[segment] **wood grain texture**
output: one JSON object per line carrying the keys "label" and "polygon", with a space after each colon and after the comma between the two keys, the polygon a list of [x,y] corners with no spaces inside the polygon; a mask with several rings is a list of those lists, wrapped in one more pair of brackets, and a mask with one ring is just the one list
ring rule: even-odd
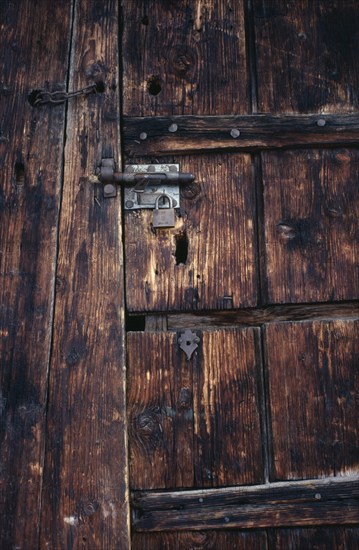
{"label": "wood grain texture", "polygon": [[101,189],[90,180],[95,164],[103,157],[119,157],[119,117],[117,25],[118,5],[114,0],[98,1],[77,0],[72,48],[70,89],[77,89],[94,81],[103,81],[106,92],[69,102],[65,156],[64,187],[61,213],[53,346],[50,376],[47,441],[43,494],[41,548],[71,549],[82,548],[97,549],[112,548],[120,549],[129,547],[126,454],[126,424],[124,412],[124,326],[120,199],[103,200]]}
{"label": "wood grain texture", "polygon": [[[255,306],[257,302],[257,277],[255,247],[255,191],[250,157],[246,155],[215,155],[207,157],[184,157],[180,159],[182,171],[197,174],[196,196],[186,199],[186,189],[183,190],[181,201],[181,217],[176,214],[176,228],[155,230],[152,225],[152,211],[148,210],[125,212],[125,238],[127,305],[130,312],[149,311],[224,309]],[[187,243],[187,258],[177,264],[176,252],[178,240]]]}
{"label": "wood grain texture", "polygon": [[255,507],[245,505],[241,507],[234,506],[221,509],[209,509],[203,513],[199,512],[195,515],[193,511],[181,510],[174,511],[162,510],[160,514],[151,511],[136,527],[140,530],[149,531],[184,530],[223,529],[225,527],[232,529],[255,529],[273,527],[295,527],[317,525],[331,525],[344,522],[349,525],[358,523],[359,516],[358,509],[358,500],[347,500],[343,502],[329,501],[325,503],[285,504],[271,504]]}
{"label": "wood grain texture", "polygon": [[263,153],[264,219],[264,296],[267,303],[336,301],[350,299],[357,299],[359,295],[359,223],[358,150],[313,150],[279,153]]}
{"label": "wood grain texture", "polygon": [[326,526],[321,528],[283,529],[277,530],[275,529],[268,531],[268,549],[273,550],[280,548],[291,550],[306,550],[310,548],[317,550],[326,550],[330,548],[332,550],[357,550],[359,543],[359,531],[358,527],[347,527],[343,526],[333,527]]}
{"label": "wood grain texture", "polygon": [[19,2],[0,2],[1,29],[0,38],[1,61],[0,106],[0,167],[1,175],[0,198],[0,444],[0,548],[38,548],[41,484],[43,468],[46,402],[55,280],[56,245],[61,186],[62,156],[65,111],[64,107],[34,109],[27,100],[32,89],[47,88],[63,90],[66,84],[70,38],[71,8],[60,1],[54,1],[50,12],[46,0],[40,0],[34,9],[34,2],[23,0]]}
{"label": "wood grain texture", "polygon": [[357,402],[359,346],[358,331],[359,321],[337,321],[310,321],[270,324],[265,327],[265,359],[268,371],[269,401],[269,414],[272,434],[273,464],[271,479],[275,480],[347,475],[358,471],[359,456],[358,437]]}
{"label": "wood grain texture", "polygon": [[343,477],[330,477],[317,479],[268,483],[260,485],[215,488],[209,489],[163,492],[132,492],[132,501],[136,523],[144,521],[146,513],[153,512],[160,514],[160,510],[192,510],[195,515],[200,509],[203,514],[216,508],[220,511],[230,506],[244,506],[249,505],[256,506],[266,504],[298,504],[320,500],[321,502],[359,499],[359,474],[354,474]]}
{"label": "wood grain texture", "polygon": [[[136,493],[132,496],[134,510],[133,515],[133,527],[135,531],[157,531],[173,529],[201,529],[226,525],[227,528],[240,527],[270,527],[284,525],[305,525],[327,523],[357,523],[359,518],[359,476],[351,476],[344,479],[332,478],[297,482],[273,483],[258,486],[232,487],[191,491]],[[348,516],[338,512],[341,507],[349,512]]]}
{"label": "wood grain texture", "polygon": [[[359,301],[347,302],[349,303],[303,304],[281,305],[270,306],[263,308],[218,311],[207,314],[199,312],[181,314],[169,313],[166,318],[167,322],[166,329],[172,330],[176,330],[190,326],[195,327],[221,327],[237,325],[254,326],[260,326],[266,323],[282,321],[292,321],[310,319],[359,319]],[[156,323],[153,318],[159,317],[158,323],[161,327],[161,315],[151,317],[152,323]]]}
{"label": "wood grain texture", "polygon": [[210,550],[267,550],[266,539],[266,533],[262,531],[253,531],[249,532],[231,531],[224,532],[209,530],[201,531],[175,532],[151,533],[134,533],[132,543],[132,550],[199,550],[203,549]]}
{"label": "wood grain texture", "polygon": [[224,0],[190,0],[184,3],[171,1],[142,0],[122,3],[122,17],[124,22],[122,51],[123,55],[123,100],[124,114],[141,116],[185,114],[210,115],[247,113],[249,101],[245,46],[244,9],[242,0],[230,3]]}
{"label": "wood grain texture", "polygon": [[[359,143],[359,118],[356,114],[332,115],[288,115],[256,114],[254,115],[226,116],[207,116],[125,117],[124,122],[125,152],[128,158],[149,155],[167,155],[225,150],[230,151],[256,151],[266,149],[283,149],[305,147],[317,145],[326,146],[354,145]],[[146,139],[139,138],[143,133],[147,135]],[[233,134],[233,130],[238,130],[239,134]],[[177,127],[175,132],[173,124]]]}
{"label": "wood grain texture", "polygon": [[282,113],[308,113],[327,112],[348,113],[357,111],[359,104],[357,91],[359,83],[359,65],[355,49],[358,38],[359,18],[358,6],[356,0],[349,0],[345,2],[338,0],[327,1],[295,0],[253,0],[254,13],[258,90],[258,108],[259,112]]}
{"label": "wood grain texture", "polygon": [[263,475],[259,413],[260,405],[259,389],[260,385],[258,338],[258,329],[199,332],[201,341],[190,362],[176,343],[180,333],[128,333],[128,409],[130,437],[130,486],[134,489],[150,489],[184,487],[208,487],[229,484],[257,483],[263,481]]}

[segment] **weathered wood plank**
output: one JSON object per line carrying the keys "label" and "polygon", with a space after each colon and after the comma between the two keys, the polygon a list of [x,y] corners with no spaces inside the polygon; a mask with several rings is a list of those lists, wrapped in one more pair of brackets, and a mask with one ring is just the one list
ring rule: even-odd
{"label": "weathered wood plank", "polygon": [[359,62],[355,52],[358,39],[359,17],[357,0],[332,0],[328,2],[324,0],[299,0],[288,2],[284,0],[253,0],[255,28],[255,36],[258,82],[258,108],[260,112],[281,113],[301,112],[299,113],[333,112],[350,113],[358,110]]}
{"label": "weathered wood plank", "polygon": [[120,202],[119,197],[109,200],[103,199],[101,189],[90,181],[97,161],[104,157],[119,158],[119,117],[117,24],[118,4],[115,0],[97,1],[77,0],[72,49],[70,89],[77,89],[94,81],[103,81],[105,92],[69,103],[65,157],[64,188],[61,214],[53,347],[50,376],[47,442],[43,494],[41,547],[61,549],[76,548],[129,548],[126,453],[126,422],[124,412],[124,316]]}
{"label": "weathered wood plank", "polygon": [[216,155],[205,157],[181,157],[181,171],[197,173],[197,186],[192,197],[184,191],[181,200],[181,217],[176,214],[176,228],[154,230],[152,223],[153,211],[147,210],[125,212],[125,236],[127,307],[130,312],[218,309],[255,306],[257,302],[257,275],[255,251],[255,194],[250,155]]}
{"label": "weathered wood plank", "polygon": [[192,486],[194,476],[193,449],[193,366],[187,362],[184,354],[177,349],[177,334],[142,332],[128,333],[127,342],[128,362],[128,411],[130,466],[130,486],[134,488],[164,488]]}
{"label": "weathered wood plank", "polygon": [[355,114],[335,114],[308,115],[266,114],[231,116],[192,116],[124,117],[125,153],[130,158],[147,155],[170,155],[182,153],[194,153],[216,151],[223,149],[233,151],[256,151],[266,149],[283,149],[303,147],[310,145],[332,146],[349,145],[359,145],[359,117]]}
{"label": "weathered wood plank", "polygon": [[[171,313],[167,315],[167,329],[174,330],[190,327],[219,327],[239,325],[259,326],[269,322],[290,321],[310,319],[359,319],[359,302],[353,300],[353,302],[334,304],[308,304],[276,305],[263,308],[255,308],[236,310],[224,310],[207,314],[199,312],[179,314]],[[157,317],[152,315],[152,323],[155,323],[153,317]]]}
{"label": "weathered wood plank", "polygon": [[219,508],[229,506],[258,505],[271,503],[272,504],[309,502],[334,500],[359,499],[359,473],[343,477],[335,477],[295,481],[271,482],[261,485],[214,488],[209,489],[165,492],[132,492],[132,504],[135,510],[135,515],[139,516],[150,511],[207,508]]}
{"label": "weathered wood plank", "polygon": [[[133,526],[135,530],[143,531],[148,530],[158,531],[172,529],[180,529],[229,528],[271,527],[285,525],[301,525],[320,524],[320,507],[323,509],[323,524],[334,523],[358,523],[359,513],[359,475],[343,479],[328,478],[326,479],[284,483],[271,483],[264,485],[244,487],[231,487],[216,489],[159,493],[134,493],[132,498],[134,510],[133,517]],[[342,503],[343,510],[349,510],[349,516],[337,513]]]}
{"label": "weathered wood plank", "polygon": [[192,550],[194,549],[199,550],[203,549],[210,550],[267,550],[266,537],[266,533],[262,531],[240,532],[242,531],[229,531],[225,532],[209,530],[201,531],[151,533],[134,533],[132,541],[132,550]]}
{"label": "weathered wood plank", "polygon": [[245,38],[243,1],[239,0],[230,4],[224,0],[213,0],[209,2],[190,0],[186,3],[141,0],[134,2],[122,2],[122,16],[125,23],[123,31],[123,106],[125,114],[147,116],[153,115],[196,114],[216,115],[248,112],[249,102]]}
{"label": "weathered wood plank", "polygon": [[329,549],[334,550],[356,550],[359,546],[359,527],[333,527],[327,526],[322,528],[282,529],[275,529],[268,531],[268,548],[274,550],[278,548],[288,548],[293,549],[299,548],[303,549],[308,548],[314,548],[317,550],[325,550]]}
{"label": "weathered wood plank", "polygon": [[359,341],[358,335],[359,321],[310,321],[268,324],[264,329],[265,359],[268,372],[269,402],[269,412],[273,453],[273,465],[271,475],[272,480],[317,477],[328,475],[346,475],[357,471],[359,459],[357,404]]}
{"label": "weathered wood plank", "polygon": [[1,449],[0,468],[0,548],[38,548],[40,499],[45,437],[45,415],[54,294],[57,230],[61,189],[62,155],[65,107],[34,109],[27,100],[32,89],[51,87],[64,90],[66,84],[71,22],[71,7],[58,0],[52,2],[50,11],[46,0],[36,2],[23,0],[19,2],[0,2],[1,29],[0,38],[1,63],[0,104],[0,161],[1,173],[0,200],[0,442]]}
{"label": "weathered wood plank", "polygon": [[355,150],[343,150],[312,150],[278,153],[262,153],[262,166],[264,193],[264,256],[265,272],[262,276],[264,301],[268,303],[337,301],[342,300],[359,299],[359,272],[358,268],[359,248],[359,162],[359,152]]}
{"label": "weathered wood plank", "polygon": [[301,505],[295,504],[263,505],[255,507],[247,505],[242,507],[233,506],[222,509],[207,509],[203,514],[199,511],[194,515],[193,511],[179,510],[175,512],[163,510],[159,513],[150,512],[137,523],[133,527],[140,531],[186,530],[193,530],[233,528],[242,529],[274,527],[297,527],[311,525],[357,524],[359,520],[358,505],[358,500],[348,500],[339,502],[331,501],[323,503],[306,503]]}
{"label": "weathered wood plank", "polygon": [[150,489],[184,487],[203,487],[242,483],[257,483],[263,480],[263,473],[259,416],[260,405],[258,364],[260,364],[258,330],[252,328],[243,330],[233,329],[199,333],[201,341],[189,362],[177,342],[180,333],[138,332],[128,334],[128,407],[130,438],[130,486],[134,489]]}

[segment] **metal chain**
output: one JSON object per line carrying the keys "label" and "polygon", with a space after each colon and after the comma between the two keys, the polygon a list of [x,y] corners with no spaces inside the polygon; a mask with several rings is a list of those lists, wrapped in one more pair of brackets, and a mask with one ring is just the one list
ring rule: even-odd
{"label": "metal chain", "polygon": [[42,105],[47,103],[58,104],[62,103],[68,100],[77,96],[86,95],[97,91],[97,84],[92,84],[88,86],[76,91],[71,92],[57,91],[52,92],[41,90],[36,91],[36,97],[33,99],[32,104],[34,106]]}

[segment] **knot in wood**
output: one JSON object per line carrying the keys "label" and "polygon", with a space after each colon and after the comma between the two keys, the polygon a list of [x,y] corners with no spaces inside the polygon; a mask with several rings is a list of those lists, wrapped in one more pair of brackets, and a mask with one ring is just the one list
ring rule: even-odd
{"label": "knot in wood", "polygon": [[187,78],[192,75],[196,66],[197,60],[197,56],[195,50],[187,46],[178,45],[172,48],[169,54],[169,64],[172,69],[173,73],[180,77],[185,77]]}
{"label": "knot in wood", "polygon": [[158,427],[158,423],[152,414],[148,413],[143,413],[139,415],[138,415],[136,419],[136,425],[138,432],[142,435],[151,435],[155,432],[157,427]]}

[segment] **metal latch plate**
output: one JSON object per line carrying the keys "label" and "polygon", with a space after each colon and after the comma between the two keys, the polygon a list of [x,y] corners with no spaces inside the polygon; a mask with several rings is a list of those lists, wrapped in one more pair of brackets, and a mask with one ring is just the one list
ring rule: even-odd
{"label": "metal latch plate", "polygon": [[[180,195],[179,184],[163,182],[159,182],[159,184],[152,183],[148,184],[144,192],[139,193],[135,191],[133,187],[126,186],[124,189],[124,210],[151,209],[155,209],[155,204],[159,194],[164,194],[168,196],[172,199],[173,208],[179,208],[180,204]],[[124,173],[151,173],[151,174],[168,172],[174,174],[179,172],[180,168],[179,164],[142,164],[140,165],[129,165],[125,166]]]}

